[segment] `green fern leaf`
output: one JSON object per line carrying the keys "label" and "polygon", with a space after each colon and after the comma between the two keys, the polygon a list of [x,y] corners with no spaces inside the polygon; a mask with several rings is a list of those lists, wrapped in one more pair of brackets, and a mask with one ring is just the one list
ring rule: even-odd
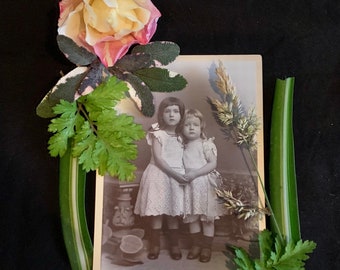
{"label": "green fern leaf", "polygon": [[260,257],[260,261],[262,265],[265,265],[268,259],[270,258],[271,252],[273,245],[272,234],[271,232],[267,230],[263,230],[259,235],[259,244],[261,252]]}
{"label": "green fern leaf", "polygon": [[235,257],[234,261],[239,268],[237,269],[240,270],[255,270],[254,266],[255,268],[254,262],[249,256],[246,251],[242,248],[236,248],[235,251]]}
{"label": "green fern leaf", "polygon": [[68,146],[68,139],[74,136],[75,132],[75,128],[81,120],[77,113],[77,109],[75,101],[71,103],[67,101],[61,100],[59,104],[54,107],[54,113],[60,116],[51,120],[51,122],[48,127],[48,131],[54,133],[50,138],[48,142],[49,145],[48,148],[51,156],[55,157],[59,155],[60,157],[64,155]]}
{"label": "green fern leaf", "polygon": [[88,121],[85,121],[80,130],[75,134],[74,139],[74,145],[72,151],[73,156],[74,156],[79,158],[79,163],[82,164],[83,168],[87,173],[91,170],[95,170],[97,167],[97,163],[92,154],[94,150],[97,139]]}
{"label": "green fern leaf", "polygon": [[305,265],[304,261],[308,259],[310,257],[306,254],[310,253],[315,249],[316,245],[313,241],[305,241],[299,240],[295,245],[292,241],[288,243],[285,249],[285,252],[280,258],[276,264],[274,264],[275,269],[280,270],[300,270],[304,269],[304,265]]}

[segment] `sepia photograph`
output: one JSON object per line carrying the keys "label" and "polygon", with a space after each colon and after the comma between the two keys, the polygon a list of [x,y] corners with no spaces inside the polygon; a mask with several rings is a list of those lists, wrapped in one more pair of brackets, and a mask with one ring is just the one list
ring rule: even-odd
{"label": "sepia photograph", "polygon": [[153,92],[155,111],[153,117],[145,117],[138,109],[139,101],[132,89],[127,97],[115,109],[134,117],[134,121],[142,126],[145,133],[145,138],[137,142],[138,156],[132,162],[136,167],[134,180],[130,182],[123,182],[108,175],[101,176],[97,172],[96,183],[94,250],[94,269],[107,270],[130,269],[134,270],[159,269],[236,269],[233,259],[232,246],[242,247],[251,254],[258,254],[258,233],[265,228],[264,173],[262,91],[262,60],[260,55],[182,55],[166,67],[175,74],[180,74],[186,79],[187,85],[183,90],[171,92]]}

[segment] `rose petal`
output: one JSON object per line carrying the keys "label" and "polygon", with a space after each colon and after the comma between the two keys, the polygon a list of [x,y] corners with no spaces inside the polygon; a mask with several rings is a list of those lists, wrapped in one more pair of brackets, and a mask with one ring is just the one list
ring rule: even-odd
{"label": "rose petal", "polygon": [[78,38],[79,32],[84,31],[84,26],[82,12],[83,8],[83,4],[81,2],[74,10],[69,13],[67,18],[63,24],[58,28],[58,34],[67,36],[72,39],[78,44],[79,44]]}
{"label": "rose petal", "polygon": [[70,13],[72,11],[83,1],[81,0],[63,0],[59,2],[60,16],[58,22],[58,26],[61,26],[65,21],[67,17]]}
{"label": "rose petal", "polygon": [[154,34],[157,28],[157,22],[161,14],[158,9],[154,6],[152,2],[147,0],[135,0],[135,2],[139,4],[142,7],[150,11],[151,15],[148,24],[146,24],[143,30],[138,32],[134,34],[135,38],[137,39],[139,43],[144,44],[148,43]]}
{"label": "rose petal", "polygon": [[96,54],[104,65],[109,67],[114,65],[114,63],[127,53],[129,49],[132,44],[136,43],[136,40],[131,36],[127,36],[123,38],[125,39],[117,40],[113,40],[100,42],[94,45],[94,50]]}

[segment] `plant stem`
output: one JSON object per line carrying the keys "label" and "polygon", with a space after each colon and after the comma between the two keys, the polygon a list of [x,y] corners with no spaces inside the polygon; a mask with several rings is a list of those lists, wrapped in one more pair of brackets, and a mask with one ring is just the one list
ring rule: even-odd
{"label": "plant stem", "polygon": [[97,129],[93,123],[93,122],[90,118],[87,111],[86,110],[85,108],[84,110],[84,105],[82,103],[78,103],[77,101],[78,112],[79,112],[83,115],[90,125],[91,128],[93,132],[97,137],[98,134]]}
{"label": "plant stem", "polygon": [[85,192],[86,174],[79,165],[77,158],[72,157],[70,144],[65,154],[60,158],[59,173],[59,189],[61,218],[64,240],[71,266],[73,270],[89,270],[92,266],[92,257],[93,249],[91,240],[87,225],[85,209]]}
{"label": "plant stem", "polygon": [[279,225],[279,229],[272,224],[272,230],[277,233],[282,232],[287,243],[291,241],[296,242],[301,239],[298,209],[297,193],[295,169],[294,144],[292,117],[293,113],[293,102],[294,78],[288,78],[284,80],[277,79],[275,89],[271,126],[270,149],[269,174],[270,194],[270,201],[276,218]]}
{"label": "plant stem", "polygon": [[[248,151],[252,164],[255,169],[263,192],[265,197],[265,204],[268,208],[271,215],[271,218],[272,226],[275,227],[275,231],[276,231],[281,242],[283,243],[283,236],[273,210],[267,193],[265,187],[264,182],[258,169],[258,167],[253,155],[250,149],[250,146],[246,139],[244,141],[245,147]],[[232,135],[234,136],[234,140],[237,141],[237,139],[236,132],[234,128],[232,128]],[[242,146],[239,146],[244,158],[244,159],[247,164],[247,161],[245,155],[243,154],[243,150]],[[249,165],[248,168],[250,169]]]}
{"label": "plant stem", "polygon": [[283,236],[279,225],[276,218],[268,196],[265,187],[264,182],[261,176],[255,161],[253,156],[252,154],[248,146],[248,148],[247,148],[253,164],[256,169],[257,175],[258,175],[262,190],[263,190],[265,198],[266,206],[268,207],[271,217],[271,222],[272,222],[271,226],[275,228],[275,232],[276,231],[281,242],[283,243]]}

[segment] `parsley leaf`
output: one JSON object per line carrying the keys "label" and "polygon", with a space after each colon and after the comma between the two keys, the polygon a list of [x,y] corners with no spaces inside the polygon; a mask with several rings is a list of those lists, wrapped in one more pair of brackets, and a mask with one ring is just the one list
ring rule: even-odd
{"label": "parsley leaf", "polygon": [[293,242],[289,242],[285,248],[284,252],[283,254],[275,264],[273,264],[274,269],[281,270],[297,270],[304,269],[304,265],[305,265],[304,261],[308,259],[310,257],[306,254],[312,252],[316,246],[314,242],[308,240],[306,241],[299,240],[295,245]]}
{"label": "parsley leaf", "polygon": [[236,257],[234,260],[237,265],[238,266],[239,266],[238,270],[255,270],[253,261],[247,253],[243,248],[236,248],[235,253]]}
{"label": "parsley leaf", "polygon": [[49,144],[48,148],[50,155],[54,157],[58,156],[63,156],[68,146],[68,139],[74,136],[75,132],[75,128],[79,123],[83,121],[77,112],[76,102],[71,103],[61,99],[60,103],[53,107],[54,114],[60,114],[60,117],[52,119],[47,131],[55,133],[54,135],[50,137],[48,144]]}
{"label": "parsley leaf", "polygon": [[73,155],[77,157],[79,157],[79,163],[83,165],[83,169],[86,171],[95,170],[97,167],[97,163],[95,159],[93,159],[93,153],[97,139],[88,121],[85,121],[80,130],[75,134],[74,138]]}
{"label": "parsley leaf", "polygon": [[312,253],[316,246],[315,242],[307,240],[305,241],[300,240],[294,244],[293,240],[284,246],[277,235],[274,237],[270,231],[264,230],[259,235],[260,259],[252,259],[244,249],[240,248],[235,248],[235,256],[234,261],[240,270],[304,270],[305,260],[309,259],[308,253]]}
{"label": "parsley leaf", "polygon": [[69,139],[73,139],[72,146],[72,155],[79,158],[79,162],[85,171],[98,170],[101,175],[108,173],[112,176],[118,177],[120,180],[129,181],[134,179],[135,166],[130,162],[137,157],[137,148],[135,141],[144,137],[145,135],[141,125],[135,123],[133,117],[126,114],[118,114],[114,108],[121,99],[123,99],[128,88],[126,84],[112,76],[88,95],[80,97],[78,100],[71,103],[63,100],[59,104],[54,107],[54,113],[61,116],[51,120],[49,127],[49,131],[55,133],[49,140],[49,148],[51,156],[62,156],[65,152],[67,148]]}
{"label": "parsley leaf", "polygon": [[273,244],[272,233],[266,229],[259,234],[259,238],[260,252],[261,250],[260,256],[260,260],[256,261],[256,265],[263,267],[267,266],[266,265],[266,263],[269,259],[271,255],[272,247]]}

